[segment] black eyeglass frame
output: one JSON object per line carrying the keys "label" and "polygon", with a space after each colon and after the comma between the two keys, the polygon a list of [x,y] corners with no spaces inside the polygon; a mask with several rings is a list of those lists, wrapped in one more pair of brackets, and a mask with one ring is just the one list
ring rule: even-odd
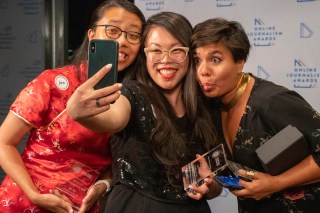
{"label": "black eyeglass frame", "polygon": [[[136,44],[140,43],[141,39],[142,39],[141,35],[142,34],[137,32],[131,31],[125,31],[118,27],[113,25],[105,24],[102,24],[98,25],[94,25],[93,27],[95,28],[100,26],[105,27],[105,33],[107,37],[114,39],[118,39],[122,34],[123,33],[125,33],[125,37],[128,42],[132,44]],[[108,26],[118,29],[120,33],[117,34],[117,37],[113,37],[109,35],[108,34],[107,27],[110,27]],[[133,42],[128,40],[128,34],[131,33],[135,34],[139,36],[139,40],[137,42]]]}

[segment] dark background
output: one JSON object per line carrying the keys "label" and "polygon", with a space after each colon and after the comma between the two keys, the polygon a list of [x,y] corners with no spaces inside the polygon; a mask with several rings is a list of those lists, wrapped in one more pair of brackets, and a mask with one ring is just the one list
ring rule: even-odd
{"label": "dark background", "polygon": [[[86,35],[91,15],[96,7],[104,0],[68,0],[68,55],[71,56],[74,52],[81,44],[85,35]],[[130,2],[134,3],[134,0],[129,0]]]}

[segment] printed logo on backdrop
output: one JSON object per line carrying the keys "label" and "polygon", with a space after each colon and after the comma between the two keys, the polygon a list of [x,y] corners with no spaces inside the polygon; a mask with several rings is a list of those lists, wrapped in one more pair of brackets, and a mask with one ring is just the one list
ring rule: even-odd
{"label": "printed logo on backdrop", "polygon": [[216,6],[219,7],[231,7],[236,5],[236,0],[216,0]]}
{"label": "printed logo on backdrop", "polygon": [[140,0],[140,2],[144,2],[146,12],[147,11],[159,11],[163,9],[165,4],[166,0]]}
{"label": "printed logo on backdrop", "polygon": [[269,79],[270,75],[261,65],[259,67],[258,65],[257,72],[257,76],[260,78],[267,80]]}
{"label": "printed logo on backdrop", "polygon": [[[4,116],[6,116],[8,114],[8,110],[10,107],[10,106],[13,102],[15,97],[14,96],[12,93],[6,93],[8,94],[4,94],[4,96],[0,97],[0,116]],[[2,121],[1,118],[2,117],[0,117],[0,121]]]}
{"label": "printed logo on backdrop", "polygon": [[32,44],[35,43],[37,43],[38,39],[37,40],[38,36],[37,37],[38,33],[35,29],[34,31],[30,32],[30,33],[27,37],[27,41]]}
{"label": "printed logo on backdrop", "polygon": [[32,64],[24,66],[20,72],[19,71],[20,76],[24,79],[24,81],[28,83],[29,82],[34,79],[34,78],[40,74],[43,69],[44,65],[43,65],[41,60],[35,60]]}
{"label": "printed logo on backdrop", "polygon": [[19,5],[22,9],[24,14],[29,15],[36,15],[40,13],[40,6],[42,1],[38,0],[19,0],[18,3],[18,7]]}
{"label": "printed logo on backdrop", "polygon": [[319,0],[297,0],[298,3],[308,2],[317,1]]}
{"label": "printed logo on backdrop", "polygon": [[309,38],[313,35],[313,31],[309,26],[304,23],[301,23],[300,26],[300,38]]}
{"label": "printed logo on backdrop", "polygon": [[16,40],[16,36],[13,34],[12,25],[7,25],[0,28],[0,50],[8,50],[12,49],[13,40],[14,41]]}
{"label": "printed logo on backdrop", "polygon": [[287,78],[291,79],[293,84],[294,89],[295,88],[315,88],[317,85],[319,81],[320,76],[319,69],[315,67],[310,67],[306,65],[303,61],[298,59],[294,59],[293,66],[294,64],[293,71],[287,74]]}
{"label": "printed logo on backdrop", "polygon": [[268,25],[264,23],[264,21],[259,18],[255,18],[254,21],[253,31],[247,33],[248,36],[254,46],[273,46],[278,38],[283,35],[283,32],[277,29],[275,25]]}
{"label": "printed logo on backdrop", "polygon": [[0,78],[8,78],[10,74],[10,70],[9,65],[4,65],[6,66],[1,67],[0,72]]}
{"label": "printed logo on backdrop", "polygon": [[7,9],[8,6],[7,1],[8,0],[0,0],[0,9]]}

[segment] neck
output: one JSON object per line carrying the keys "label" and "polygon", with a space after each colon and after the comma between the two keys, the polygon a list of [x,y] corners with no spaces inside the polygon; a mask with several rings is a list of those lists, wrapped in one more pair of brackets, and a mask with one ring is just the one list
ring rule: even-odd
{"label": "neck", "polygon": [[185,114],[185,110],[182,98],[181,92],[182,92],[181,88],[175,88],[177,89],[173,90],[168,91],[168,90],[164,92],[164,95],[174,110],[177,117],[181,117]]}
{"label": "neck", "polygon": [[237,87],[237,91],[235,95],[230,101],[229,103],[225,104],[221,102],[220,103],[220,108],[224,111],[228,111],[236,105],[240,98],[243,94],[247,86],[249,81],[250,81],[250,75],[247,73],[242,73],[242,74],[238,83]]}

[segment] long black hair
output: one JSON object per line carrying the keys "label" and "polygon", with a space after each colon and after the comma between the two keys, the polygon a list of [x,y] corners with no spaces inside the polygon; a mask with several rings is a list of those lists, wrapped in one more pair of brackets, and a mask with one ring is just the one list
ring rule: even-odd
{"label": "long black hair", "polygon": [[[186,151],[186,141],[191,140],[195,138],[200,139],[203,145],[209,149],[215,142],[215,136],[213,128],[211,124],[210,116],[204,108],[200,98],[200,92],[194,75],[192,69],[193,69],[191,57],[191,52],[188,53],[189,61],[188,70],[186,75],[182,80],[182,96],[186,112],[186,116],[190,123],[190,132],[192,132],[192,138],[186,138],[181,135],[181,131],[177,121],[176,115],[174,110],[165,97],[159,87],[151,78],[146,67],[146,56],[142,55],[140,58],[143,64],[137,74],[137,80],[147,95],[150,99],[156,115],[156,119],[155,120],[156,126],[151,136],[152,146],[153,153],[160,162],[166,165],[171,166],[178,165],[181,161],[180,157],[184,155]],[[190,22],[183,16],[179,14],[171,12],[161,12],[150,17],[145,26],[142,36],[142,45],[143,45],[150,31],[154,27],[162,27],[169,32],[184,46],[189,47],[190,43],[190,39],[193,31]]]}

